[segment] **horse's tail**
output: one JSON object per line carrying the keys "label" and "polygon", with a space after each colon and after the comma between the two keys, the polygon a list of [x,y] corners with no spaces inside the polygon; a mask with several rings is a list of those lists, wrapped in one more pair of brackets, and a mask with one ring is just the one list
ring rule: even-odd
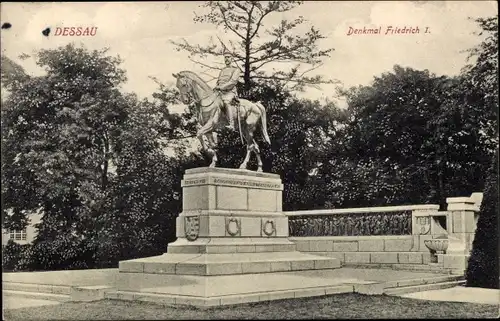
{"label": "horse's tail", "polygon": [[271,144],[270,139],[267,132],[267,120],[265,107],[262,105],[260,101],[256,102],[256,104],[257,108],[258,107],[261,112],[262,131],[263,136],[265,141],[269,144]]}

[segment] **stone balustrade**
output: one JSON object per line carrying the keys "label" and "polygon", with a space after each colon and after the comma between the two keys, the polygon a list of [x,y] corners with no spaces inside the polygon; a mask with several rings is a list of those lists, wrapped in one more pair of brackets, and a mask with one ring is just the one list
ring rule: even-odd
{"label": "stone balustrade", "polygon": [[[439,205],[428,204],[424,205],[390,206],[342,209],[332,209],[283,212],[288,218],[289,233],[290,239],[296,243],[299,249],[308,252],[319,252],[323,255],[338,257],[345,263],[356,264],[384,263],[391,264],[408,263],[407,260],[398,258],[415,257],[414,263],[431,264],[433,269],[452,271],[458,273],[463,273],[467,266],[467,261],[471,251],[482,197],[482,193],[474,193],[469,197],[457,197],[447,198],[448,205],[446,211],[439,211]],[[445,238],[449,244],[446,253],[434,253],[424,245],[425,240]],[[359,245],[354,249],[339,250],[344,242],[354,242]],[[363,249],[359,243],[377,245],[377,251]],[[401,243],[400,247],[385,247],[388,242],[392,244]],[[412,243],[407,247],[405,242]],[[405,237],[401,241],[397,237]],[[372,258],[388,258],[381,260]]]}
{"label": "stone balustrade", "polygon": [[289,220],[289,234],[291,237],[316,236],[359,236],[382,235],[411,235],[413,231],[412,226],[415,224],[412,219],[415,213],[422,213],[437,212],[439,205],[410,205],[408,206],[396,206],[338,209],[302,211],[285,212]]}

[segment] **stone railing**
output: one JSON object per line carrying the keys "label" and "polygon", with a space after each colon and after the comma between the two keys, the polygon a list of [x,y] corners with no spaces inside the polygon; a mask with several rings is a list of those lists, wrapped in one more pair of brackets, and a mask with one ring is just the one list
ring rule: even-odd
{"label": "stone railing", "polygon": [[449,270],[462,274],[465,270],[472,246],[482,197],[482,193],[474,193],[469,197],[453,197],[446,200],[448,205],[446,211],[440,211],[438,205],[418,205],[316,210],[283,212],[288,218],[289,236],[296,244],[299,251],[320,253],[324,255],[339,257],[345,264],[376,264],[383,263],[401,265],[407,263],[427,265],[437,271]]}
{"label": "stone railing", "polygon": [[412,217],[414,212],[429,211],[437,211],[438,205],[411,205],[409,206],[396,206],[344,209],[317,210],[303,211],[285,212],[289,219],[289,235],[293,237],[316,236],[360,236],[383,235],[412,235]]}

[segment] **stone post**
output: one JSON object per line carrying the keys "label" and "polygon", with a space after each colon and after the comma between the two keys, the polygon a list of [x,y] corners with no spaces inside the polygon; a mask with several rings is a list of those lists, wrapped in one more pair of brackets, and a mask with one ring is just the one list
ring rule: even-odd
{"label": "stone post", "polygon": [[439,209],[439,205],[423,205],[416,209],[412,210],[412,229],[413,241],[415,245],[418,245],[418,251],[423,253],[423,264],[431,263],[432,257],[430,252],[425,245],[425,241],[433,238],[432,228],[433,226],[433,216],[437,213]]}
{"label": "stone post", "polygon": [[449,246],[446,254],[443,258],[444,268],[449,268],[461,273],[465,272],[472,247],[477,221],[477,217],[481,200],[478,196],[479,192],[470,197],[451,197],[446,200],[448,205],[447,209],[451,220],[449,231]]}
{"label": "stone post", "polygon": [[453,197],[451,198],[447,198],[448,207],[447,208],[451,221],[451,228],[449,231],[451,236],[463,241],[465,246],[466,254],[468,254],[472,248],[472,244],[476,227],[479,210],[479,205],[477,201],[471,197]]}

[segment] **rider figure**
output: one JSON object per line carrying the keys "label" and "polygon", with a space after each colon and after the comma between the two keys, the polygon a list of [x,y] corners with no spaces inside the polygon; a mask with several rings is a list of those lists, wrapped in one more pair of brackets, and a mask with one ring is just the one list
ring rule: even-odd
{"label": "rider figure", "polygon": [[236,86],[239,80],[240,74],[240,70],[236,67],[231,66],[231,55],[229,51],[224,51],[224,58],[226,67],[220,72],[216,87],[213,89],[220,91],[222,100],[223,100],[229,124],[227,127],[235,130],[235,121],[233,111],[236,111],[239,106],[239,102],[237,96],[237,90]]}

